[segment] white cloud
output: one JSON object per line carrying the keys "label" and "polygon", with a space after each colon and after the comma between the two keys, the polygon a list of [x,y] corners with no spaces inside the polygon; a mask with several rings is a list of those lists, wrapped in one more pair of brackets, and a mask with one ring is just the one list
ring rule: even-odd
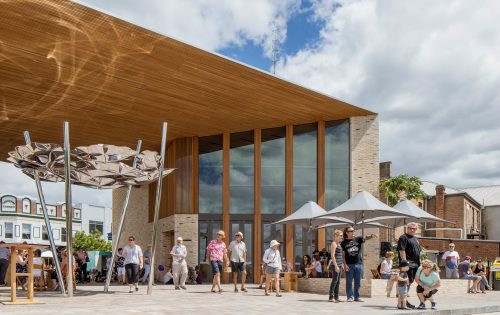
{"label": "white cloud", "polygon": [[498,26],[500,1],[485,1],[479,6],[470,1],[340,1],[327,0],[314,2],[315,19],[324,23],[320,39],[315,45],[283,58],[277,68],[277,73],[286,78],[380,113],[381,126],[381,160],[393,160],[394,173],[403,172],[455,186],[467,186],[500,183],[500,125],[498,121],[500,114],[500,30]]}
{"label": "white cloud", "polygon": [[112,0],[108,1],[94,0],[77,0],[76,2],[93,7],[112,15],[146,28],[178,39],[210,51],[215,51],[231,46],[242,46],[249,41],[257,45],[263,46],[266,55],[270,56],[273,36],[273,26],[278,27],[280,40],[284,41],[286,37],[286,23],[292,14],[300,9],[300,0],[282,0],[278,1],[256,0],[249,1],[241,0],[203,0],[181,1],[150,0],[146,1],[126,0]]}

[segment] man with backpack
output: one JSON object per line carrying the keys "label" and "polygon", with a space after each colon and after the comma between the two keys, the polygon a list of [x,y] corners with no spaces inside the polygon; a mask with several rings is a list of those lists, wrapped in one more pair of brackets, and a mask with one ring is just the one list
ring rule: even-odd
{"label": "man with backpack", "polygon": [[446,273],[446,278],[449,279],[458,279],[459,277],[458,270],[458,266],[460,259],[460,257],[457,251],[455,251],[455,244],[450,242],[449,246],[449,250],[444,253],[442,257],[442,259],[444,262]]}

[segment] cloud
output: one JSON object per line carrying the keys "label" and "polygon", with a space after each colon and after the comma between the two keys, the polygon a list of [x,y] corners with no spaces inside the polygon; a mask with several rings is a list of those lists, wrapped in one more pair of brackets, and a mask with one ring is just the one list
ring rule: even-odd
{"label": "cloud", "polygon": [[278,1],[256,0],[249,1],[241,0],[220,0],[216,1],[208,0],[178,1],[151,0],[147,1],[125,0],[104,1],[98,0],[77,0],[76,2],[86,5],[154,31],[183,41],[210,51],[216,51],[232,46],[242,47],[248,42],[252,42],[256,45],[262,46],[267,56],[271,56],[273,35],[273,28],[277,27],[279,31],[278,38],[282,43],[286,37],[286,24],[289,18],[296,12],[300,10],[300,0],[282,0]]}
{"label": "cloud", "polygon": [[[38,199],[37,189],[34,180],[25,175],[22,174],[21,171],[9,163],[0,162],[0,173],[2,176],[3,181],[0,185],[0,196],[6,195],[8,194],[16,196],[27,196],[33,199]],[[111,207],[112,201],[111,190],[99,190],[73,185],[72,188],[72,204],[84,203],[102,206]],[[54,204],[58,202],[65,203],[65,192],[64,183],[51,183],[43,182],[42,185],[45,199],[48,204]]]}
{"label": "cloud", "polygon": [[320,40],[292,55],[283,56],[277,67],[277,73],[283,77],[379,113],[381,126],[381,160],[392,160],[394,174],[403,172],[455,186],[467,186],[500,183],[500,125],[497,120],[500,115],[500,30],[498,26],[500,2],[488,1],[479,6],[467,1],[346,1],[318,0],[313,5],[314,19],[323,23]]}

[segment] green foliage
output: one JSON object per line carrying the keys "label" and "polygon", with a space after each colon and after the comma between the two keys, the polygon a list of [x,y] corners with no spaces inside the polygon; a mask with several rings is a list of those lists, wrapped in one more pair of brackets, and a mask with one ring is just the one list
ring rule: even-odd
{"label": "green foliage", "polygon": [[399,202],[401,194],[405,194],[407,200],[423,198],[427,195],[421,190],[422,181],[416,176],[410,177],[406,174],[400,174],[402,175],[395,176],[385,179],[380,182],[380,188],[384,193],[385,197],[388,198],[390,206],[394,206]]}
{"label": "green foliage", "polygon": [[102,236],[100,232],[96,231],[92,234],[86,234],[82,231],[77,231],[75,235],[73,242],[73,250],[76,251],[82,249],[88,251],[112,251],[112,243],[100,237]]}

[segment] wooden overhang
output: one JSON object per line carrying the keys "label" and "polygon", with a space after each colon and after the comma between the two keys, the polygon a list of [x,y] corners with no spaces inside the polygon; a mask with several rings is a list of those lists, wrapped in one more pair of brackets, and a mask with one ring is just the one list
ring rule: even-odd
{"label": "wooden overhang", "polygon": [[137,139],[143,139],[143,148],[158,149],[161,136],[161,121],[169,121],[168,139],[190,136],[202,136],[326,120],[333,120],[373,114],[369,111],[291,83],[264,72],[148,30],[98,11],[69,1],[0,1],[0,107],[0,151],[2,158],[17,145],[24,143],[22,132],[29,129],[33,141],[63,143],[63,121],[70,121],[70,146],[104,143],[134,147]]}

